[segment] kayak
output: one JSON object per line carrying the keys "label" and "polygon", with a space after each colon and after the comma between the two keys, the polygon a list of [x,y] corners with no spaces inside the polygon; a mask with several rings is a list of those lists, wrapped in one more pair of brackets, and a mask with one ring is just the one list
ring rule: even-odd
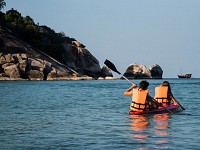
{"label": "kayak", "polygon": [[171,112],[176,112],[181,111],[181,107],[177,105],[171,104],[169,105],[162,105],[165,107],[161,107],[163,106],[156,108],[158,109],[143,111],[144,112],[134,111],[130,110],[132,111],[129,111],[130,116],[131,115],[135,115],[150,114],[165,113],[170,111]]}

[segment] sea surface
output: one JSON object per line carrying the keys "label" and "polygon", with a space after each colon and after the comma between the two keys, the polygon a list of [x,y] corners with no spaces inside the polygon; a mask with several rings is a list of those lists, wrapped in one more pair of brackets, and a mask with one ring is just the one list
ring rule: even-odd
{"label": "sea surface", "polygon": [[[124,150],[149,150],[153,149],[188,150],[200,150],[200,79],[190,78],[192,79],[176,79],[152,80],[147,80],[150,84],[149,89],[150,95],[154,96],[154,88],[165,80],[169,81],[174,95],[179,102],[184,106],[186,110],[181,112],[150,115],[131,116],[128,114],[131,97],[126,97],[122,94],[131,84],[125,80],[110,80],[106,81],[102,80],[82,81],[0,81],[0,149],[3,150],[47,150],[113,150],[117,149]],[[142,80],[130,80],[138,84]]]}

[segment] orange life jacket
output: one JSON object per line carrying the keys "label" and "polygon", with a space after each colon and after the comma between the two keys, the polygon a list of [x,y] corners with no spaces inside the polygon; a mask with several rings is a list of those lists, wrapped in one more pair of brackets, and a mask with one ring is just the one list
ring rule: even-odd
{"label": "orange life jacket", "polygon": [[168,87],[166,86],[161,86],[163,85],[156,87],[155,90],[155,94],[154,98],[160,103],[163,103],[170,104],[170,100],[171,101],[168,97]]}
{"label": "orange life jacket", "polygon": [[131,110],[136,111],[141,111],[148,110],[149,106],[147,102],[146,101],[147,96],[148,92],[148,90],[144,90],[140,89],[136,88],[138,89],[134,89],[132,95],[132,101],[130,107]]}

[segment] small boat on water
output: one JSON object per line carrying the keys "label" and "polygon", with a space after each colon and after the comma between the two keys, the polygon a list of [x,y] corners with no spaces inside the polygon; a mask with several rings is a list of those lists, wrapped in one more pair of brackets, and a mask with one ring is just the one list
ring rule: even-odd
{"label": "small boat on water", "polygon": [[181,111],[181,107],[177,105],[171,104],[169,105],[164,105],[164,107],[162,107],[162,106],[158,108],[153,110],[149,110],[141,112],[135,111],[129,111],[129,114],[132,115],[139,115],[148,114],[152,114],[165,113],[170,111],[171,112],[177,112]]}
{"label": "small boat on water", "polygon": [[177,76],[180,78],[191,78],[192,74],[182,74]]}

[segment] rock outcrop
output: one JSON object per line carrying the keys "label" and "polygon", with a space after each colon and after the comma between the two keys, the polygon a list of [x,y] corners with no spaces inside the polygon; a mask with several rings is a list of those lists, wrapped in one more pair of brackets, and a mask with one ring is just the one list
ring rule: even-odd
{"label": "rock outcrop", "polygon": [[72,69],[81,74],[82,74],[98,78],[100,76],[101,70],[99,63],[99,61],[87,50],[83,44],[77,41],[72,41],[72,44],[66,43],[63,44],[63,45],[65,52],[64,51],[62,58],[63,56],[63,63],[65,64]]}
{"label": "rock outcrop", "polygon": [[113,77],[113,75],[110,69],[105,65],[104,65],[101,70],[101,77],[105,77],[103,78],[108,77]]}
{"label": "rock outcrop", "polygon": [[20,79],[29,80],[77,80],[81,79],[82,80],[87,79],[85,80],[97,78],[101,74],[101,69],[98,60],[87,50],[83,44],[79,44],[79,47],[75,46],[79,43],[75,41],[76,45],[73,44],[67,47],[72,47],[67,49],[68,53],[63,53],[65,59],[69,58],[69,60],[66,60],[66,63],[62,63],[56,60],[44,53],[37,49],[32,48],[31,46],[16,38],[8,34],[0,34],[0,38],[3,43],[3,47],[1,48],[0,55],[0,80],[22,80]]}
{"label": "rock outcrop", "polygon": [[4,54],[0,53],[0,76],[1,80],[23,80],[21,79],[28,80],[52,80],[56,78],[57,79],[71,79],[75,77],[76,78],[78,77],[76,73],[67,72],[66,69],[61,70],[61,68],[56,68],[49,62],[48,61],[37,58],[30,58],[25,54],[21,53],[23,54],[16,53],[18,54]]}
{"label": "rock outcrop", "polygon": [[[114,79],[111,70],[105,65],[101,70],[98,60],[87,50],[83,44],[75,40],[73,40],[70,42],[63,43],[64,50],[62,54],[62,59],[56,60],[45,53],[37,49],[31,47],[31,46],[17,38],[8,34],[1,33],[0,36],[1,47],[0,50],[0,80],[80,80],[103,79]],[[148,69],[145,65],[141,64],[131,64],[129,66],[124,74],[127,78],[140,79],[147,79],[151,78],[158,79],[162,78],[163,70],[159,65],[155,64]]]}
{"label": "rock outcrop", "polygon": [[141,64],[140,64],[134,63],[136,64],[130,64],[126,70],[124,74],[125,77],[130,78],[136,79],[149,78],[151,77],[150,71],[147,69],[145,65]]}
{"label": "rock outcrop", "polygon": [[152,64],[154,65],[150,66],[149,71],[150,69],[151,76],[152,78],[157,79],[162,79],[163,71],[161,67],[157,64]]}
{"label": "rock outcrop", "polygon": [[144,65],[143,64],[139,64],[135,63],[136,64],[130,64],[126,70],[124,74],[124,76],[130,79],[150,79],[152,78],[157,79],[161,79],[162,77],[163,72],[161,67],[160,66],[156,64],[152,65],[149,69]]}

